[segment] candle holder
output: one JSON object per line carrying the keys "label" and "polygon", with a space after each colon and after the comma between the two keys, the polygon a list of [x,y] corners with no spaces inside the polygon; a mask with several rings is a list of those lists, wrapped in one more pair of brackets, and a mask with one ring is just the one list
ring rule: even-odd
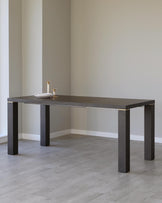
{"label": "candle holder", "polygon": [[53,96],[57,95],[56,94],[56,89],[54,87],[52,90]]}
{"label": "candle holder", "polygon": [[47,81],[47,93],[50,93],[50,83],[51,82]]}

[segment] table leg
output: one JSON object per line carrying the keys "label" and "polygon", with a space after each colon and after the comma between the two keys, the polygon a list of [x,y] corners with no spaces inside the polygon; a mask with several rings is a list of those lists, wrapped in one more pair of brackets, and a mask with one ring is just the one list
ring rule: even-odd
{"label": "table leg", "polygon": [[50,144],[50,109],[49,105],[41,105],[41,110],[40,108],[41,112],[40,110],[41,119],[40,126],[41,124],[40,128],[41,134],[41,146],[49,146]]}
{"label": "table leg", "polygon": [[8,154],[10,155],[14,155],[18,154],[18,103],[16,102],[10,102],[9,100],[8,105]]}
{"label": "table leg", "polygon": [[144,138],[145,136],[144,150],[144,154],[145,160],[152,160],[154,159],[155,143],[154,131],[155,131],[154,127],[155,119],[155,108],[154,104],[152,105],[145,105],[145,134]]}
{"label": "table leg", "polygon": [[129,172],[130,168],[130,112],[129,108],[128,110],[123,109],[118,111],[118,132],[119,136],[118,141],[118,168],[119,172],[125,173]]}

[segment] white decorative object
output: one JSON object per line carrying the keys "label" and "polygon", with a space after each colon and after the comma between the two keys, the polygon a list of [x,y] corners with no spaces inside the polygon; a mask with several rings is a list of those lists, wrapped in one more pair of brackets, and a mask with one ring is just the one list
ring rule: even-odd
{"label": "white decorative object", "polygon": [[53,96],[57,95],[56,94],[56,89],[55,88],[51,89],[53,90]]}
{"label": "white decorative object", "polygon": [[47,93],[50,93],[50,83],[51,82],[47,81]]}
{"label": "white decorative object", "polygon": [[35,97],[40,98],[48,98],[52,96],[52,93],[42,93],[34,95]]}

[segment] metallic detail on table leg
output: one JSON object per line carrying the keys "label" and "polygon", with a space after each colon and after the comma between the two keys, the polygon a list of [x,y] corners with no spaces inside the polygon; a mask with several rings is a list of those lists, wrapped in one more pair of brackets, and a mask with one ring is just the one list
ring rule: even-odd
{"label": "metallic detail on table leg", "polygon": [[41,127],[40,125],[41,137],[41,143],[40,141],[41,146],[49,146],[50,144],[50,106],[48,105],[40,105],[40,112],[41,120],[40,118],[41,122],[40,123]]}
{"label": "metallic detail on table leg", "polygon": [[16,102],[11,102],[13,103],[8,103],[8,154],[10,155],[14,155],[18,154],[18,103]]}
{"label": "metallic detail on table leg", "polygon": [[155,148],[155,105],[145,105],[145,116],[144,114],[145,120],[145,134],[144,138],[145,136],[144,151],[144,156],[145,160],[154,160]]}
{"label": "metallic detail on table leg", "polygon": [[126,173],[130,171],[130,110],[124,111],[119,110],[118,113],[118,137],[119,135],[118,142],[118,168],[119,172]]}
{"label": "metallic detail on table leg", "polygon": [[13,104],[13,102],[12,101],[8,101],[9,104]]}
{"label": "metallic detail on table leg", "polygon": [[129,109],[117,109],[120,111],[129,111]]}

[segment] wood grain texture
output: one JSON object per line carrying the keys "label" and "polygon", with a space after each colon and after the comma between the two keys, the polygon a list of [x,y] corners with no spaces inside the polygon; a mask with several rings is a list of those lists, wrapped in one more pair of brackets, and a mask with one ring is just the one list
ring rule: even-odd
{"label": "wood grain texture", "polygon": [[58,95],[47,99],[42,99],[34,97],[36,96],[17,97],[13,98],[9,98],[8,101],[10,101],[22,103],[36,104],[53,105],[59,105],[72,106],[91,107],[105,108],[124,109],[128,109],[146,105],[149,104],[154,104],[155,100],[135,99],[115,98],[94,97],[92,97],[74,96],[62,95]]}

